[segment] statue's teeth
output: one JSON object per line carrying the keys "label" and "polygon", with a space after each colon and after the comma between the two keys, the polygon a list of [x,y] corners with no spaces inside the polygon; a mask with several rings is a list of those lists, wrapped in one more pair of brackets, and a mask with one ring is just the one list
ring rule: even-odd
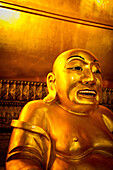
{"label": "statue's teeth", "polygon": [[81,90],[80,89],[79,94],[84,95],[94,95],[92,96],[96,95],[96,92],[94,90]]}
{"label": "statue's teeth", "polygon": [[89,91],[83,90],[85,91],[80,91],[80,93],[89,93],[96,94],[95,91]]}

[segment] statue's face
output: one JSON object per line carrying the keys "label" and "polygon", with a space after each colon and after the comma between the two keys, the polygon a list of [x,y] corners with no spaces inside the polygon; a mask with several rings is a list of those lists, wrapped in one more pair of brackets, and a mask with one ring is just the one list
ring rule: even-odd
{"label": "statue's face", "polygon": [[101,84],[102,80],[100,68],[99,64],[97,60],[93,55],[86,51],[78,50],[72,50],[66,53],[65,53],[59,57],[54,66],[54,72],[56,80],[56,89],[59,99],[60,103],[65,107],[71,110],[76,111],[84,112],[90,110],[88,109],[93,109],[93,107],[98,105],[99,104],[99,100],[101,89]]}

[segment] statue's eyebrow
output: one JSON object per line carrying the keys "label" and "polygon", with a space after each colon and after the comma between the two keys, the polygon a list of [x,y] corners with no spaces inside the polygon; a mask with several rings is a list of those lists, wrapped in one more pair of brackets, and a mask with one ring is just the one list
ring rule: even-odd
{"label": "statue's eyebrow", "polygon": [[69,60],[69,59],[74,57],[79,58],[85,60],[82,56],[76,55],[72,55],[74,56],[70,56],[70,57],[66,59]]}
{"label": "statue's eyebrow", "polygon": [[[70,56],[70,57],[66,59],[69,60],[71,58],[76,57],[74,58],[79,58],[83,60],[85,60],[82,56],[76,55],[72,55],[74,56]],[[95,59],[94,62],[98,62],[99,61]]]}
{"label": "statue's eyebrow", "polygon": [[97,63],[100,68],[100,66],[99,61],[95,59],[94,62],[95,63],[96,61],[96,65]]}
{"label": "statue's eyebrow", "polygon": [[[84,57],[77,55],[73,55],[67,58],[67,63],[70,62],[71,58],[76,58],[81,60],[81,58],[83,62],[87,64],[87,62],[86,62]],[[99,66],[100,68],[99,61],[96,59],[95,58],[93,62],[95,63],[96,62]]]}

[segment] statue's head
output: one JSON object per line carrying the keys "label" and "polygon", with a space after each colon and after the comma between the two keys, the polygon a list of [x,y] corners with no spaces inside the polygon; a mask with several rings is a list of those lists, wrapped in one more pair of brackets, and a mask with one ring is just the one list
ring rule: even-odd
{"label": "statue's head", "polygon": [[67,51],[59,55],[55,61],[53,67],[53,72],[48,74],[47,79],[47,85],[49,93],[47,97],[46,96],[45,101],[49,102],[52,101],[56,101],[61,105],[67,109],[76,112],[85,112],[99,106],[99,100],[101,92],[102,80],[99,62],[98,61],[94,55],[89,52],[85,50],[79,49],[73,49],[68,51]]}

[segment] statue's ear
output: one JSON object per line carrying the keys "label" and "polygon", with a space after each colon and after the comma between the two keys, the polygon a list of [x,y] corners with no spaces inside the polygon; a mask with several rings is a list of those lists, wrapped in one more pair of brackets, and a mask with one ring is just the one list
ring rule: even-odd
{"label": "statue's ear", "polygon": [[56,98],[56,81],[55,76],[51,71],[47,76],[47,86],[49,94],[44,98],[44,101],[49,102],[54,101]]}
{"label": "statue's ear", "polygon": [[47,75],[47,85],[49,93],[54,92],[52,91],[56,91],[55,85],[56,83],[55,75],[51,72]]}

